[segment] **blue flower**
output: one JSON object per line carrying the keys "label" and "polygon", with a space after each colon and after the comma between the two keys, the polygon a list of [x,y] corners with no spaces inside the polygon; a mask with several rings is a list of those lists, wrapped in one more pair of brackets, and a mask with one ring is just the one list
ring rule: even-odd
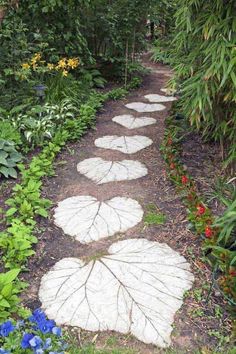
{"label": "blue flower", "polygon": [[51,346],[51,342],[52,342],[51,338],[47,338],[44,344],[43,350],[44,349],[49,349]]}
{"label": "blue flower", "polygon": [[38,323],[43,321],[47,320],[46,317],[45,313],[40,309],[36,309],[33,313],[32,316],[29,317],[29,321],[32,322]]}
{"label": "blue flower", "polygon": [[11,321],[7,321],[3,323],[0,327],[0,336],[6,337],[8,336],[10,332],[14,331],[15,327],[13,325]]}
{"label": "blue flower", "polygon": [[62,335],[62,331],[61,328],[57,327],[53,327],[52,329],[52,333],[57,336],[58,336],[58,337]]}
{"label": "blue flower", "polygon": [[30,341],[29,339],[29,343],[32,348],[36,349],[40,349],[43,342],[41,338],[38,336],[34,336]]}
{"label": "blue flower", "polygon": [[36,354],[43,354],[44,352],[44,350],[40,348],[41,349],[35,349],[34,352]]}
{"label": "blue flower", "polygon": [[55,327],[55,322],[52,320],[46,320],[44,321],[38,322],[38,327],[40,331],[44,334],[46,334],[52,332],[53,327]]}
{"label": "blue flower", "polygon": [[26,349],[31,348],[30,340],[34,337],[34,334],[30,333],[25,333],[21,342],[21,345],[22,349]]}
{"label": "blue flower", "polygon": [[11,353],[3,348],[0,348],[0,354],[9,354]]}

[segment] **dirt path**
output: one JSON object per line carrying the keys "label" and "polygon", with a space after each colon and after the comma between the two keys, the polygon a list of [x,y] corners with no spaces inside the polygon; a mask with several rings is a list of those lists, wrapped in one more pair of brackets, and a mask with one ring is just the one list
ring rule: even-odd
{"label": "dirt path", "polygon": [[[133,198],[141,205],[145,214],[151,205],[155,205],[159,211],[166,215],[167,219],[164,225],[146,225],[144,221],[124,232],[87,244],[82,244],[63,233],[62,229],[55,226],[53,220],[54,209],[52,209],[49,220],[38,222],[41,229],[36,255],[30,259],[29,267],[30,272],[26,277],[30,283],[30,287],[24,297],[24,303],[33,308],[41,305],[38,299],[38,291],[42,277],[57,262],[66,257],[78,257],[84,259],[89,259],[107,251],[110,245],[117,241],[138,238],[165,243],[186,258],[191,265],[191,269],[194,274],[195,280],[194,288],[198,288],[209,281],[210,272],[199,258],[200,241],[188,230],[185,210],[174,188],[165,176],[165,166],[159,149],[162,141],[165,127],[164,123],[172,102],[165,102],[166,109],[162,111],[149,113],[137,113],[126,108],[125,104],[132,102],[149,102],[143,98],[148,94],[164,94],[159,90],[164,87],[171,74],[166,66],[149,64],[154,70],[145,77],[142,87],[130,94],[126,99],[115,102],[108,102],[97,117],[96,129],[91,131],[79,142],[68,146],[57,160],[56,177],[45,180],[43,193],[46,197],[52,200],[56,208],[57,203],[69,197],[88,195],[95,197],[100,201],[105,201],[118,196]],[[215,323],[210,309],[209,317],[203,321],[199,318],[193,318],[190,314],[199,307],[193,290],[175,317],[172,339],[173,346],[182,352],[191,352],[198,347],[211,344],[211,339],[208,335],[206,329],[216,329],[219,325]],[[148,168],[148,175],[134,180],[114,182],[97,185],[88,178],[77,172],[77,164],[85,159],[94,157],[100,157],[107,160],[117,160],[132,159],[142,163]],[[153,140],[153,144],[134,154],[128,155],[117,151],[94,147],[94,140],[107,135],[123,135],[127,136],[140,135],[149,137]],[[163,351],[155,347],[141,342],[131,335],[123,335],[116,332],[102,332],[98,334],[97,343],[102,346],[111,335],[120,346],[135,349],[139,353],[160,353]],[[130,113],[136,117],[148,116],[157,119],[157,124],[130,130],[113,122],[112,117]],[[81,330],[82,341],[94,337],[94,333]]]}

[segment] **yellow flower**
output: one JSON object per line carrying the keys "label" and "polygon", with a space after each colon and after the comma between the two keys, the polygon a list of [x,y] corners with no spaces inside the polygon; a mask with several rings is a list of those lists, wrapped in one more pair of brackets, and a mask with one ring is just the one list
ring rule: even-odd
{"label": "yellow flower", "polygon": [[34,56],[35,60],[38,61],[41,59],[42,55],[40,53],[36,53]]}
{"label": "yellow flower", "polygon": [[33,71],[34,70],[38,67],[38,64],[34,62],[32,62]]}
{"label": "yellow flower", "polygon": [[33,66],[36,65],[37,62],[40,61],[41,57],[42,57],[40,53],[36,53],[31,59],[31,63]]}
{"label": "yellow flower", "polygon": [[60,68],[64,69],[67,65],[66,62],[67,61],[66,58],[61,58],[63,59],[59,60],[57,67]]}
{"label": "yellow flower", "polygon": [[29,69],[30,67],[31,66],[27,63],[22,63],[22,68],[25,69]]}
{"label": "yellow flower", "polygon": [[79,61],[78,58],[70,58],[72,59],[68,59],[68,63],[67,64],[69,68],[70,66],[73,70],[75,68],[79,65]]}
{"label": "yellow flower", "polygon": [[48,62],[47,67],[49,70],[53,70],[54,68],[54,64],[49,63]]}
{"label": "yellow flower", "polygon": [[65,78],[68,74],[68,71],[67,70],[63,70],[62,74]]}

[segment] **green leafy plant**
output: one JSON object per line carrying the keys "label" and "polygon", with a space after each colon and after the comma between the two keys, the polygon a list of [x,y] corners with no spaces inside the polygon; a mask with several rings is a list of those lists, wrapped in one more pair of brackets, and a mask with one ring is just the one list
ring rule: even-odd
{"label": "green leafy plant", "polygon": [[[7,225],[7,229],[0,234],[0,249],[2,252],[2,256],[1,260],[5,267],[12,269],[20,267],[21,270],[25,269],[25,265],[28,257],[34,254],[33,245],[37,243],[37,239],[34,234],[36,226],[36,220],[38,216],[47,217],[48,213],[48,209],[51,205],[50,201],[41,197],[42,179],[45,176],[54,176],[54,170],[53,163],[55,158],[67,141],[81,136],[90,126],[94,124],[96,111],[101,108],[103,102],[110,98],[110,93],[102,94],[96,93],[92,93],[87,102],[80,106],[78,113],[73,119],[69,118],[62,124],[58,126],[52,139],[43,149],[39,154],[33,157],[27,168],[23,165],[19,165],[21,176],[21,183],[14,186],[12,196],[5,202],[9,207],[3,216]],[[14,305],[8,312],[16,313]],[[13,287],[14,291],[19,292],[13,282]],[[60,112],[58,120],[61,117]],[[3,318],[6,318],[5,313]]]}
{"label": "green leafy plant", "polygon": [[16,151],[14,142],[9,141],[1,139],[0,140],[0,175],[2,175],[7,178],[10,177],[17,178],[17,172],[16,168],[18,163],[22,160],[22,155]]}
{"label": "green leafy plant", "polygon": [[1,139],[14,142],[16,146],[18,146],[22,144],[20,133],[18,131],[10,122],[6,121],[2,120],[4,121],[0,121],[0,139]]}
{"label": "green leafy plant", "polygon": [[64,124],[65,120],[74,117],[78,111],[75,105],[68,99],[64,99],[60,104],[56,104],[52,105],[47,103],[42,106],[39,105],[31,107],[31,109],[23,113],[16,114],[11,116],[11,120],[14,125],[22,135],[27,142],[31,147],[42,146],[48,140],[52,139],[57,129]]}
{"label": "green leafy plant", "polygon": [[10,315],[11,311],[12,312],[18,313],[18,309],[19,299],[17,295],[21,290],[25,288],[25,283],[17,281],[17,277],[20,271],[20,269],[13,269],[5,273],[1,273],[0,276],[0,321],[6,318]]}
{"label": "green leafy plant", "polygon": [[149,204],[147,207],[147,211],[144,217],[144,223],[147,225],[161,225],[165,223],[166,222],[166,218],[165,214],[163,214],[155,204]]}
{"label": "green leafy plant", "polygon": [[190,222],[190,226],[203,240],[202,246],[208,255],[207,259],[214,269],[214,275],[217,271],[217,283],[220,287],[231,308],[235,306],[236,300],[236,262],[235,239],[235,200],[228,202],[224,197],[223,199],[226,203],[228,207],[222,217],[216,219],[207,204],[199,194],[195,182],[185,169],[181,161],[181,149],[180,145],[181,139],[181,130],[180,125],[185,123],[179,123],[170,118],[167,122],[167,127],[163,143],[161,149],[164,158],[168,166],[167,170],[169,176],[176,186],[181,195],[186,206],[187,215]]}
{"label": "green leafy plant", "polygon": [[166,216],[163,214],[161,213],[149,212],[145,215],[144,219],[144,223],[148,225],[160,225],[164,224],[166,220]]}

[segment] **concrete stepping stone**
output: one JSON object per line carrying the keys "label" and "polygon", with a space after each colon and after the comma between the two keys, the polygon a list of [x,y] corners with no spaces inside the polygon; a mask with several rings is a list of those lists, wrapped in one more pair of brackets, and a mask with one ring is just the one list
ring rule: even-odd
{"label": "concrete stepping stone", "polygon": [[175,101],[176,99],[176,97],[170,96],[166,96],[155,94],[150,94],[143,96],[151,102],[166,102]]}
{"label": "concrete stepping stone", "polygon": [[113,150],[117,150],[126,154],[132,154],[137,152],[151,145],[153,142],[151,139],[145,136],[136,135],[134,136],[119,136],[114,135],[110,136],[105,136],[101,138],[96,139],[95,141],[95,145],[100,148],[110,149]]}
{"label": "concrete stepping stone", "polygon": [[96,158],[91,158],[84,160],[77,165],[78,172],[84,175],[99,185],[105,183],[116,181],[120,181],[137,179],[147,175],[148,171],[145,165],[144,165],[138,161],[131,160],[115,161],[108,161],[98,157]]}
{"label": "concrete stepping stone", "polygon": [[101,331],[112,330],[126,334],[130,333],[145,343],[151,343],[164,348],[169,346],[171,342],[170,337],[175,313],[182,306],[184,292],[190,289],[194,278],[190,271],[190,267],[185,259],[167,245],[142,239],[129,239],[112,244],[108,250],[108,254],[100,257],[91,257],[91,261],[87,263],[77,258],[65,258],[58,262],[42,279],[39,294],[42,306],[49,318],[54,319],[58,325],[65,325],[76,326],[91,331]]}
{"label": "concrete stepping stone", "polygon": [[138,202],[130,198],[120,197],[116,197],[110,200],[101,202],[94,197],[90,196],[74,196],[59,202],[54,214],[54,221],[57,226],[63,229],[64,232],[84,244],[110,236],[120,232],[124,232],[141,222],[143,215],[143,211]]}
{"label": "concrete stepping stone", "polygon": [[119,115],[121,116],[116,116],[111,120],[129,129],[134,129],[146,126],[151,125],[156,123],[156,119],[149,117],[135,117],[132,115]]}
{"label": "concrete stepping stone", "polygon": [[141,102],[135,102],[127,104],[125,106],[130,109],[134,110],[140,113],[150,112],[161,111],[165,109],[166,107],[164,105],[160,104],[149,104]]}

